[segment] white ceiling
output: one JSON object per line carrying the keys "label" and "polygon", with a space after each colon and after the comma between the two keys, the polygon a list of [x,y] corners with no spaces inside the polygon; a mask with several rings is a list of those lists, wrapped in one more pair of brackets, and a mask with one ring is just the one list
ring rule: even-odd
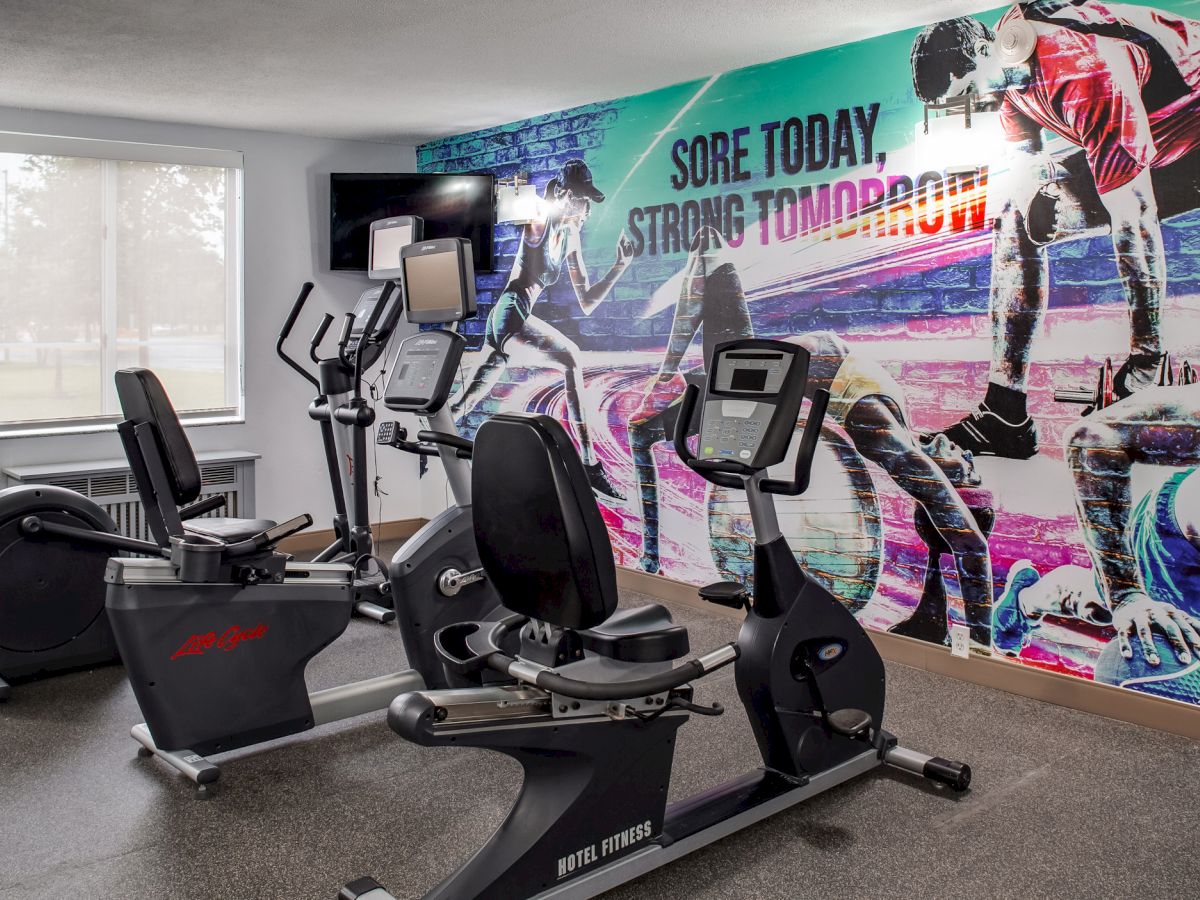
{"label": "white ceiling", "polygon": [[3,0],[0,4],[0,105],[324,136],[408,143],[507,122],[588,102],[609,99],[995,6],[995,0],[658,0],[325,0]]}

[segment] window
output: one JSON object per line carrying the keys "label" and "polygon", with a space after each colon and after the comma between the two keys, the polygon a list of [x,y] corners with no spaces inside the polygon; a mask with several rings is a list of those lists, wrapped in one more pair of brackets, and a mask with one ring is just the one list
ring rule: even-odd
{"label": "window", "polygon": [[195,421],[239,420],[242,407],[241,153],[19,134],[0,135],[0,436],[99,429],[121,420],[112,376],[119,368],[145,366],[158,373],[182,418]]}

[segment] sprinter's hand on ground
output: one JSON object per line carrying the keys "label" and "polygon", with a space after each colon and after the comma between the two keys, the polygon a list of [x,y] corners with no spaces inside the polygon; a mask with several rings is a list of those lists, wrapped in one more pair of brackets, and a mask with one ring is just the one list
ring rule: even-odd
{"label": "sprinter's hand on ground", "polygon": [[1161,665],[1161,660],[1155,648],[1153,631],[1158,630],[1168,639],[1181,663],[1190,663],[1194,654],[1200,654],[1200,621],[1169,604],[1153,600],[1144,594],[1138,593],[1132,595],[1114,611],[1113,622],[1120,651],[1125,659],[1133,658],[1135,636],[1142,653],[1152,666]]}

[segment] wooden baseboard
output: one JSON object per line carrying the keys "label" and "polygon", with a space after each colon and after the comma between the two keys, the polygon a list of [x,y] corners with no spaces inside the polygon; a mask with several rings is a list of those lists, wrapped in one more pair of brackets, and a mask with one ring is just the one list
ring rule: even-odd
{"label": "wooden baseboard", "polygon": [[[280,549],[287,553],[298,554],[312,554],[324,549],[335,540],[333,529],[310,529],[286,539],[280,543]],[[380,523],[373,526],[374,539],[377,543],[406,540],[418,531],[428,521],[423,518],[402,519]]]}
{"label": "wooden baseboard", "polygon": [[[902,636],[872,631],[870,635],[881,655],[886,660],[1050,703],[1200,740],[1200,707],[1032,667],[1001,658],[973,656],[967,660],[952,656],[949,649]],[[744,617],[741,612],[705,603],[698,598],[695,587],[675,580],[618,566],[618,582],[621,587],[649,595],[668,603],[702,609],[706,612],[740,621]]]}

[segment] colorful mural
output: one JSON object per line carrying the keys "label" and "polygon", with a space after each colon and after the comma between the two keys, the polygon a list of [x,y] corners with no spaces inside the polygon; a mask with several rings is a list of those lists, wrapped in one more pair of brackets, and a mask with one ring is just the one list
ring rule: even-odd
{"label": "colorful mural", "polygon": [[809,494],[780,503],[783,528],[800,560],[869,626],[939,643],[956,622],[968,626],[974,652],[1200,704],[1200,415],[1200,154],[1200,4],[1041,0],[434,142],[418,148],[422,170],[528,173],[543,201],[537,222],[499,225],[497,272],[478,277],[480,316],[464,328],[474,348],[453,407],[468,432],[500,408],[545,411],[570,423],[606,517],[619,563],[697,584],[750,575],[751,532],[743,494],[709,487],[679,463],[668,445],[684,384],[702,375],[706,352],[723,339],[749,334],[796,341],[813,353],[812,386],[833,394]]}

